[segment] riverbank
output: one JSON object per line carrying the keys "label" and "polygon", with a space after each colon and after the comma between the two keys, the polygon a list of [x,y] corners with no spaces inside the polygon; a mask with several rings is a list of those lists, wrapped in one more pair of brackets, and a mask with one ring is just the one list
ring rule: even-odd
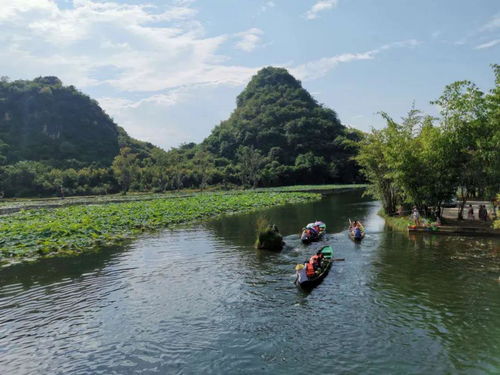
{"label": "riverbank", "polygon": [[429,219],[422,218],[422,226],[414,227],[414,223],[409,216],[398,217],[388,216],[382,209],[377,213],[382,217],[383,217],[386,223],[391,229],[402,232],[421,233],[427,233],[451,235],[482,236],[489,236],[500,237],[500,229],[496,229],[492,228],[492,222],[486,222],[463,220],[458,220],[447,217],[445,219],[445,223],[439,226],[433,225]]}
{"label": "riverbank", "polygon": [[191,222],[228,213],[246,212],[291,203],[298,203],[319,199],[321,195],[308,193],[250,192],[232,192],[231,194],[213,193],[198,194],[193,196],[175,197],[178,199],[157,199],[105,204],[107,205],[82,204],[52,209],[24,210],[0,218],[0,263],[8,264],[17,261],[64,255],[72,255],[94,250],[99,247],[117,244],[142,232]]}

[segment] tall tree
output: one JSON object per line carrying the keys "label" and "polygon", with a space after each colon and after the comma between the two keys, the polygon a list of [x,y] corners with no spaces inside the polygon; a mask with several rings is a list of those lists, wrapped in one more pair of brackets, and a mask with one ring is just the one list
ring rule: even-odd
{"label": "tall tree", "polygon": [[252,186],[253,188],[257,187],[261,175],[260,173],[264,160],[260,152],[252,147],[242,146],[238,149],[238,159],[240,163],[240,176],[242,184],[245,185]]}
{"label": "tall tree", "polygon": [[119,156],[118,154],[113,161],[112,166],[113,171],[122,188],[122,192],[125,194],[127,193],[131,185],[134,178],[137,174],[138,168],[136,163],[137,155],[131,152],[131,148],[125,147],[120,150]]}

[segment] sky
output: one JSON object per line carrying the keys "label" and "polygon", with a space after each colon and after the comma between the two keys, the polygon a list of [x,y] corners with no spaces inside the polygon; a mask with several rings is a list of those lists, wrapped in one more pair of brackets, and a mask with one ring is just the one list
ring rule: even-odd
{"label": "sky", "polygon": [[493,87],[494,80],[490,64],[500,62],[500,0],[490,0],[158,0],[0,0],[0,75],[16,79],[32,79],[39,76],[54,75],[97,100],[106,112],[133,137],[147,141],[166,149],[185,143],[202,141],[216,125],[229,117],[236,105],[236,97],[259,69],[266,66],[286,67],[320,103],[336,111],[342,123],[366,131],[384,126],[380,110],[399,120],[413,105],[427,113],[438,116],[440,110],[429,103],[439,97],[446,85],[458,80],[471,80],[485,91]]}

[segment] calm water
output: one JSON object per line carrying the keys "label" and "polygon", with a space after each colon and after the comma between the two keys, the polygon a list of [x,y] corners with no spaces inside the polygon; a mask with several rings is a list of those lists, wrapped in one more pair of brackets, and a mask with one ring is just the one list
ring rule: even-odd
{"label": "calm water", "polygon": [[[316,203],[280,207],[254,214],[230,216],[177,231],[167,230],[145,236],[122,248],[108,249],[99,253],[68,260],[53,260],[0,271],[0,374],[207,374],[211,373],[246,374],[360,373],[369,374],[500,374],[500,240],[478,238],[408,235],[389,231],[377,215],[379,204],[361,198],[359,193],[340,193]],[[337,256],[346,260],[336,263],[323,283],[309,294],[298,291],[293,284],[295,264],[302,261],[320,245],[303,246],[296,235],[303,224],[316,219],[325,220],[330,234],[323,244],[331,244]],[[255,222],[259,216],[267,216],[286,236],[287,247],[279,254],[253,249]],[[361,244],[350,242],[345,231],[348,217],[362,219],[367,228],[367,236]]]}

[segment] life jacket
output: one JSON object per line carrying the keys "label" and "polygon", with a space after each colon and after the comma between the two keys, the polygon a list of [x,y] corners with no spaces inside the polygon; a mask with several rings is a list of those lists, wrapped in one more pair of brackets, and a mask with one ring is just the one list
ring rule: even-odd
{"label": "life jacket", "polygon": [[306,275],[309,277],[313,277],[315,274],[315,272],[313,264],[309,262],[309,263],[306,264]]}

